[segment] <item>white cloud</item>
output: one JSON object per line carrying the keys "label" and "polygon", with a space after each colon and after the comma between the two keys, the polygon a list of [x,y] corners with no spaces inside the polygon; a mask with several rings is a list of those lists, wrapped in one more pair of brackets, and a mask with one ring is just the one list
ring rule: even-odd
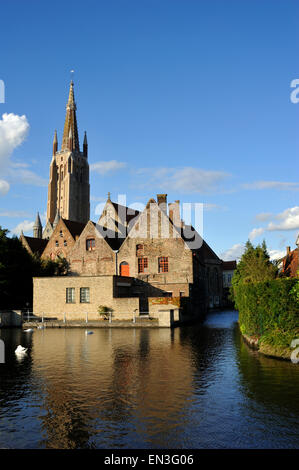
{"label": "white cloud", "polygon": [[[161,167],[153,169],[149,168],[145,168],[137,170],[136,174],[141,175],[147,178],[146,182],[138,187],[144,187],[150,185],[151,187],[155,186],[162,189],[184,193],[207,193],[213,191],[217,191],[221,190],[221,183],[231,175],[225,172],[221,171],[204,170],[196,167],[170,168]],[[133,185],[136,189],[136,184]]]}
{"label": "white cloud", "polygon": [[288,190],[299,191],[299,183],[294,182],[290,182],[268,181],[255,181],[257,182],[243,184],[241,187],[244,189],[253,190],[275,189],[280,190]]}
{"label": "white cloud", "polygon": [[224,261],[239,260],[243,254],[245,249],[244,245],[242,244],[235,244],[230,248],[225,251],[226,252],[221,253],[220,258]]}
{"label": "white cloud", "polygon": [[282,258],[287,255],[285,250],[268,250],[268,253],[270,257],[271,262],[272,261],[277,260]]}
{"label": "white cloud", "polygon": [[8,192],[10,188],[10,186],[8,182],[4,180],[1,179],[0,182],[0,196],[2,196],[8,193]]}
{"label": "white cloud", "polygon": [[18,236],[20,235],[22,231],[26,234],[27,233],[32,236],[32,234],[34,223],[33,221],[31,221],[25,220],[21,222],[15,227],[11,230],[12,233]]}
{"label": "white cloud", "polygon": [[[0,175],[6,177],[10,170],[11,163],[10,161],[10,157],[14,150],[24,142],[29,130],[29,124],[25,115],[20,116],[12,113],[9,114],[5,113],[0,120]],[[9,189],[9,183],[5,180],[1,179],[0,182],[0,195],[6,194]]]}
{"label": "white cloud", "polygon": [[119,162],[115,160],[111,160],[109,161],[101,161],[91,164],[90,165],[90,170],[99,173],[100,175],[104,175],[110,172],[118,171],[119,170],[125,167],[126,167],[127,164],[123,162]]}
{"label": "white cloud", "polygon": [[250,241],[252,241],[256,238],[260,236],[260,235],[264,233],[265,229],[263,228],[254,228],[250,233],[248,237]]}
{"label": "white cloud", "polygon": [[296,207],[289,208],[275,216],[275,220],[274,222],[272,221],[267,225],[266,230],[270,231],[287,230],[294,230],[299,229],[299,206],[294,206]]}
{"label": "white cloud", "polygon": [[299,230],[299,206],[295,206],[291,208],[288,208],[282,212],[276,215],[275,214],[267,213],[260,214],[255,218],[261,221],[267,221],[271,218],[272,220],[264,227],[255,228],[251,231],[249,235],[249,239],[252,240],[259,236],[266,231],[278,231]]}
{"label": "white cloud", "polygon": [[20,116],[12,113],[9,114],[5,113],[0,120],[0,170],[8,164],[8,160],[15,148],[21,145],[25,139],[28,133],[29,129],[29,124],[25,115]]}
{"label": "white cloud", "polygon": [[13,181],[21,182],[22,184],[26,184],[35,186],[46,187],[47,185],[47,180],[41,177],[35,173],[30,170],[19,167],[15,168],[12,168],[8,169],[8,173]]}

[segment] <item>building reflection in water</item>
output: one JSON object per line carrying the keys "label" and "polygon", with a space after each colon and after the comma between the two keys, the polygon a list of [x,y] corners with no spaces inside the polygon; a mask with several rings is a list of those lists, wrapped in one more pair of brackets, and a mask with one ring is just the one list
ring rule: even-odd
{"label": "building reflection in water", "polygon": [[167,329],[135,329],[104,329],[94,330],[94,334],[86,336],[83,329],[48,330],[35,332],[32,353],[32,373],[42,375],[44,387],[40,392],[43,403],[43,409],[39,416],[42,422],[43,438],[40,446],[54,448],[113,447],[129,447],[139,446],[146,440],[151,444],[163,446],[163,436],[171,440],[171,427],[177,435],[179,426],[184,427],[184,408],[193,395],[193,372],[192,355],[186,344],[182,347],[179,336],[179,331],[172,332]]}

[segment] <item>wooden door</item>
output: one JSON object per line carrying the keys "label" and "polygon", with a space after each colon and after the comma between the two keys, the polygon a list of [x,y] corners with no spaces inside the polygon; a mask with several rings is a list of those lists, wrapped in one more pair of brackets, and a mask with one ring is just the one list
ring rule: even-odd
{"label": "wooden door", "polygon": [[130,275],[129,268],[129,264],[126,262],[122,262],[120,265],[120,276],[125,276],[129,277]]}

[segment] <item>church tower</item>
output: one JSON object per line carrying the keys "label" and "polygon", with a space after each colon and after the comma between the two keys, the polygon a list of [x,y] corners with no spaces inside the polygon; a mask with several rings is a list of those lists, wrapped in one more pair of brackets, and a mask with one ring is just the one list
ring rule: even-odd
{"label": "church tower", "polygon": [[58,151],[58,145],[57,132],[55,131],[53,143],[53,155],[50,167],[50,178],[48,188],[47,220],[52,226],[57,212],[58,212],[63,219],[85,223],[90,219],[90,195],[88,153],[87,137],[85,132],[82,152],[80,152],[76,113],[76,105],[74,95],[74,84],[71,80],[68,102],[66,108],[66,114],[61,149]]}

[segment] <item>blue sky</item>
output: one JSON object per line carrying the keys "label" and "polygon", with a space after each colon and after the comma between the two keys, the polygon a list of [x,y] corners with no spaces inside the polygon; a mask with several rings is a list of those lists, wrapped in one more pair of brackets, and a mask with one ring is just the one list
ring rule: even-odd
{"label": "blue sky", "polygon": [[149,198],[163,192],[168,193],[168,201],[205,203],[203,235],[216,253],[226,259],[238,256],[249,236],[255,245],[265,239],[273,256],[283,252],[288,244],[293,248],[299,228],[299,190],[298,167],[299,141],[299,105],[290,101],[292,80],[299,78],[299,3],[295,0],[161,0],[57,1],[17,0],[1,4],[1,45],[0,78],[5,84],[5,103],[0,103],[0,224],[16,234],[22,227],[29,236],[37,209],[43,216],[46,209],[48,180],[54,130],[57,129],[60,145],[62,135],[71,69],[75,70],[74,77],[78,124],[81,142],[86,129],[88,138],[91,170],[91,220],[98,221],[97,206],[110,193],[115,201],[119,194],[126,194],[127,203],[146,203]]}

